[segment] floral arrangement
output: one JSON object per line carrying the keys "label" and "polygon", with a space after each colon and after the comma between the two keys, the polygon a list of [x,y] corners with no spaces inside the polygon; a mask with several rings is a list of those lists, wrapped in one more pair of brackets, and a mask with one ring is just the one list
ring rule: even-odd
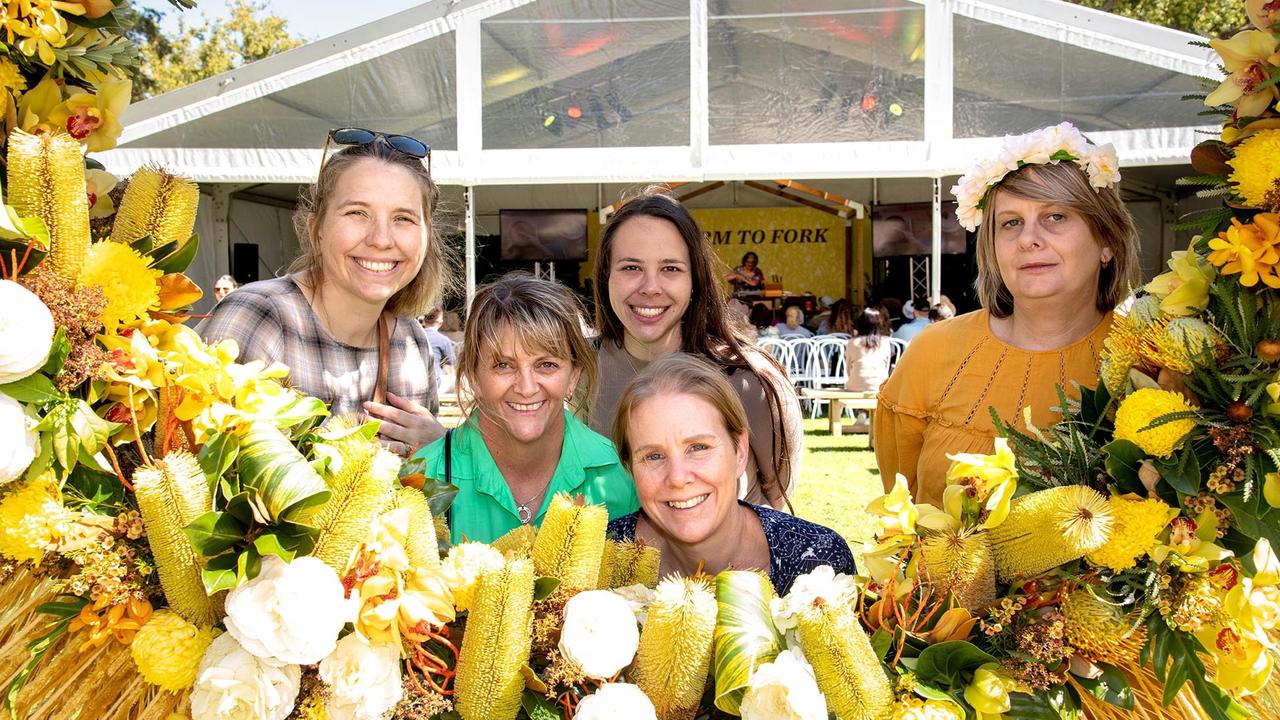
{"label": "floral arrangement", "polygon": [[1009,173],[1029,164],[1056,164],[1064,161],[1078,163],[1087,174],[1090,185],[1096,189],[1111,187],[1120,180],[1118,158],[1114,147],[1109,144],[1100,146],[1090,143],[1078,129],[1067,121],[1058,125],[1022,135],[1006,136],[1000,153],[994,157],[980,161],[968,170],[951,190],[958,200],[957,218],[968,231],[975,231],[981,222],[983,209],[991,190]]}

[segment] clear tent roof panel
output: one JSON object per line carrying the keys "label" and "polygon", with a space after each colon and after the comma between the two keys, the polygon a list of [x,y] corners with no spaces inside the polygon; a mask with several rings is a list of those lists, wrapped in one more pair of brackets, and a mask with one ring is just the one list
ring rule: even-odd
{"label": "clear tent roof panel", "polygon": [[204,181],[304,182],[313,177],[327,128],[352,125],[419,136],[436,149],[436,174],[443,183],[484,184],[803,176],[808,177],[938,176],[955,173],[1002,136],[1067,119],[1117,145],[1123,165],[1182,162],[1204,124],[1194,103],[1179,100],[1216,74],[1210,50],[1186,46],[1194,36],[1051,0],[437,0],[421,6],[130,107],[120,148],[103,154],[109,169],[126,174],[145,162],[159,162]]}

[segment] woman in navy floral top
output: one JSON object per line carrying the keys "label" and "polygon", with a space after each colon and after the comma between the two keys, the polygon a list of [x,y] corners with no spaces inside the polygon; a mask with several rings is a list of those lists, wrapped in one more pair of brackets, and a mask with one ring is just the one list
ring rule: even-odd
{"label": "woman in navy floral top", "polygon": [[788,592],[795,578],[825,564],[842,574],[856,572],[848,544],[834,531],[769,508],[738,501],[738,483],[746,467],[749,450],[745,410],[724,374],[704,360],[680,352],[653,362],[637,375],[620,398],[613,423],[613,436],[621,459],[634,478],[642,510],[609,523],[609,534],[617,539],[640,540],[661,550],[661,574],[693,574],[700,568],[712,575],[727,568],[766,570],[778,594]]}

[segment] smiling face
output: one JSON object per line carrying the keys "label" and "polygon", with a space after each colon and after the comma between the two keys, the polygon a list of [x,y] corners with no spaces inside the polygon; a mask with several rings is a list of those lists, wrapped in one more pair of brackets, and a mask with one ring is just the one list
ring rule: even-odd
{"label": "smiling face", "polygon": [[336,295],[333,307],[342,307],[337,303],[353,303],[381,308],[393,295],[412,281],[421,267],[428,244],[421,189],[413,176],[404,168],[374,159],[364,159],[351,164],[337,180],[323,217],[310,219],[308,229],[318,240],[324,279],[323,293]]}
{"label": "smiling face", "polygon": [[635,358],[652,359],[680,350],[682,342],[682,319],[689,305],[693,290],[688,247],[674,225],[665,220],[638,214],[616,228],[612,247],[608,287],[609,301],[625,330],[624,346]]}
{"label": "smiling face", "polygon": [[995,199],[994,249],[1000,276],[1013,298],[1015,308],[1025,301],[1050,300],[1059,301],[1083,308],[1094,308],[1102,264],[1112,260],[1112,252],[1097,242],[1087,222],[1079,212],[1058,204],[1037,201],[997,192]]}
{"label": "smiling face", "polygon": [[581,372],[569,359],[556,357],[538,349],[524,347],[519,341],[517,333],[504,323],[494,346],[481,352],[473,383],[481,431],[487,439],[493,438],[527,444],[540,440],[549,429],[564,426],[563,407],[565,399],[573,394]]}
{"label": "smiling face", "polygon": [[675,393],[653,395],[637,404],[629,415],[630,465],[640,503],[646,517],[658,530],[673,541],[691,545],[705,541],[721,528],[736,506],[738,479],[747,466],[748,440],[746,433],[737,438],[731,437],[721,414],[711,403],[695,395]]}

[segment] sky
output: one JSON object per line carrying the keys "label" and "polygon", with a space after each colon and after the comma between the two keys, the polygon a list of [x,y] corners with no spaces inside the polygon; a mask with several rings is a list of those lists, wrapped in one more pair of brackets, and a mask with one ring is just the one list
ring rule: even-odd
{"label": "sky", "polygon": [[[342,32],[420,4],[425,0],[267,0],[269,12],[286,19],[291,34],[315,40]],[[188,24],[200,23],[202,14],[210,18],[227,16],[228,0],[197,0],[197,6],[193,10],[180,11],[165,0],[139,0],[134,6],[153,8],[166,13],[162,25],[168,32],[176,31],[179,16],[186,17]]]}

